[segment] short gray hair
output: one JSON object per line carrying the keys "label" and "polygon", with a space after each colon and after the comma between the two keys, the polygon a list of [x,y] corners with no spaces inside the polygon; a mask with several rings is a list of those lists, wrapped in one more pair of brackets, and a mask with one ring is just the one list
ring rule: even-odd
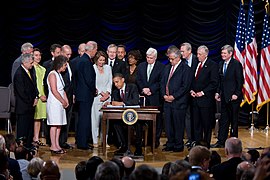
{"label": "short gray hair", "polygon": [[153,56],[157,57],[157,50],[151,47],[147,50],[146,55],[155,55]]}

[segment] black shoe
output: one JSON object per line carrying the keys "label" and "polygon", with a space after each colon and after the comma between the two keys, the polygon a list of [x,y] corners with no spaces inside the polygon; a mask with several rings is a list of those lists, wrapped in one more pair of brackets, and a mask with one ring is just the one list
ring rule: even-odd
{"label": "black shoe", "polygon": [[217,142],[217,143],[210,145],[211,148],[224,148],[225,146],[224,145]]}
{"label": "black shoe", "polygon": [[93,149],[94,147],[94,145],[92,144],[88,144],[89,147]]}
{"label": "black shoe", "polygon": [[127,149],[127,147],[121,147],[121,148],[115,151],[114,154],[117,155],[124,155],[122,154],[126,153]]}
{"label": "black shoe", "polygon": [[89,146],[83,147],[77,146],[77,149],[86,150],[92,150],[93,148]]}
{"label": "black shoe", "polygon": [[182,148],[173,148],[173,152],[183,152],[184,150],[183,146]]}
{"label": "black shoe", "polygon": [[136,148],[135,152],[134,153],[135,156],[143,156],[142,152],[142,148]]}
{"label": "black shoe", "polygon": [[185,144],[186,147],[190,147],[192,143],[191,139],[190,141],[189,139]]}
{"label": "black shoe", "polygon": [[62,148],[67,149],[73,149],[73,148],[70,144],[66,143],[63,144],[59,146]]}
{"label": "black shoe", "polygon": [[161,150],[164,151],[168,151],[166,152],[170,151],[173,151],[175,149],[172,147],[167,147],[167,146]]}

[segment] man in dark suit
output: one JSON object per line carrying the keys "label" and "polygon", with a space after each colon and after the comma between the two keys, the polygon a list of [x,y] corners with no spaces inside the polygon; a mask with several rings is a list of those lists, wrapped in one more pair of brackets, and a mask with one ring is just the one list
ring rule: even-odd
{"label": "man in dark suit", "polygon": [[210,169],[210,173],[212,173],[215,180],[229,180],[236,179],[236,175],[237,165],[243,161],[241,158],[242,154],[242,144],[241,140],[235,137],[230,137],[232,138],[227,139],[225,143],[225,153],[227,157],[228,160],[223,162],[220,164],[213,166],[211,170]]}
{"label": "man in dark suit", "polygon": [[221,118],[219,124],[218,141],[210,147],[217,148],[224,147],[224,144],[228,136],[229,129],[229,125],[231,125],[230,137],[238,137],[238,121],[240,106],[242,99],[242,89],[244,81],[242,64],[240,62],[232,58],[233,52],[233,47],[229,45],[226,45],[221,48],[221,56],[223,60],[219,64],[219,83],[215,97],[216,101],[221,101]]}
{"label": "man in dark suit", "polygon": [[[190,43],[186,42],[180,45],[180,49],[182,57],[191,69],[191,74],[194,75],[198,64],[198,60],[196,56],[192,52],[192,47]],[[191,147],[194,140],[194,136],[193,121],[190,110],[191,110],[192,99],[191,96],[190,96],[186,113],[185,124],[185,128],[188,140],[186,141],[185,145],[189,148]]]}
{"label": "man in dark suit", "polygon": [[72,54],[72,50],[70,46],[68,45],[63,45],[61,49],[61,55],[62,55],[68,58],[67,66],[66,70],[63,72],[61,74],[63,78],[65,86],[64,89],[66,93],[69,103],[69,105],[66,109],[66,114],[67,124],[63,126],[61,126],[61,130],[60,134],[59,141],[61,147],[67,149],[72,149],[73,147],[67,142],[68,138],[68,136],[71,120],[73,107],[73,103],[75,98],[74,89],[74,85],[73,76],[74,76],[73,72],[71,68],[70,61],[69,61]]}
{"label": "man in dark suit", "polygon": [[[157,50],[153,48],[149,48],[146,53],[146,58],[147,62],[143,62],[138,65],[137,77],[136,78],[136,83],[138,87],[140,94],[145,97],[145,106],[159,106],[161,111],[163,106],[163,103],[160,90],[162,76],[165,65],[158,61],[156,61],[157,57]],[[162,127],[163,123],[162,118],[162,111],[157,117],[156,130],[156,134],[155,145],[156,149],[159,146],[160,142],[160,138],[162,131]]]}
{"label": "man in dark suit", "polygon": [[214,97],[218,83],[218,65],[207,57],[209,52],[208,48],[204,45],[198,47],[197,55],[199,62],[194,76],[193,77],[190,94],[192,97],[192,106],[193,124],[194,134],[194,140],[197,142],[202,141],[206,142],[208,149],[210,146],[212,130],[212,114],[214,113],[214,109],[213,109],[215,101]]}
{"label": "man in dark suit", "polygon": [[[107,64],[111,66],[112,70],[112,77],[115,73],[119,73],[122,74],[125,78],[126,76],[126,62],[118,59],[116,56],[117,56],[117,45],[115,44],[111,44],[107,47],[107,51],[108,59]],[[114,122],[112,122],[109,124],[108,137],[108,144],[114,144],[118,147],[120,146],[119,142],[119,138],[116,135],[115,129],[114,126]],[[112,92],[116,89],[117,89],[113,83],[112,88]]]}
{"label": "man in dark suit", "polygon": [[88,43],[87,41],[85,48],[85,52],[78,63],[77,64],[77,76],[76,89],[75,96],[79,106],[79,117],[76,132],[76,138],[77,148],[85,150],[92,149],[92,148],[93,147],[88,145],[88,140],[91,139],[91,110],[93,101],[96,94],[96,76],[92,61],[91,60],[95,55],[97,51],[97,43],[93,41],[89,41]]}
{"label": "man in dark suit", "polygon": [[32,54],[23,54],[22,57],[22,62],[21,66],[19,66],[14,76],[14,91],[16,99],[15,111],[16,115],[17,129],[17,139],[22,137],[26,137],[26,142],[25,146],[30,149],[33,145],[32,144],[34,128],[34,117],[35,107],[38,101],[38,94],[39,94],[37,89],[35,76],[34,76],[32,71],[33,63],[33,58]]}
{"label": "man in dark suit", "polygon": [[187,106],[190,87],[191,81],[191,71],[187,64],[183,61],[181,61],[181,54],[180,50],[176,47],[171,47],[167,51],[167,55],[170,61],[170,63],[165,68],[162,79],[161,84],[161,94],[164,99],[164,109],[165,123],[165,127],[167,138],[167,146],[162,151],[167,151],[182,152],[184,148],[183,138],[184,136],[184,127],[185,117]]}
{"label": "man in dark suit", "polygon": [[[117,89],[114,90],[112,94],[112,100],[111,104],[114,106],[122,106],[126,105],[127,106],[134,105],[138,105],[139,103],[139,95],[137,87],[135,84],[126,84],[125,81],[124,76],[119,73],[115,73],[113,79],[114,84]],[[119,138],[121,144],[121,148],[114,153],[117,154],[121,154],[125,153],[128,149],[127,136],[127,134],[123,128],[127,126],[121,121],[117,121],[114,125],[117,134]],[[142,126],[141,122],[137,121],[135,125],[136,135],[136,140],[135,144],[136,148],[134,155],[138,156],[142,155]]]}
{"label": "man in dark suit", "polygon": [[[48,88],[47,79],[48,75],[52,69],[53,63],[54,58],[60,55],[61,51],[61,47],[63,47],[59,44],[53,44],[50,46],[50,50],[52,57],[52,58],[44,62],[42,65],[46,70],[43,81],[44,87],[44,91],[47,98],[48,96],[48,92],[49,92]],[[46,140],[46,144],[50,145],[51,144],[50,139],[50,127],[45,121],[45,132]]]}

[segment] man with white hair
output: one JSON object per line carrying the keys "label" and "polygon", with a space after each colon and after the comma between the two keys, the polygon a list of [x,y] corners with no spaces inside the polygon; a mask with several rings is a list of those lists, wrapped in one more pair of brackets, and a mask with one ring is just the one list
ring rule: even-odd
{"label": "man with white hair", "polygon": [[[147,50],[146,55],[146,60],[148,61],[140,63],[137,68],[138,68],[136,80],[136,83],[138,87],[140,94],[141,95],[145,97],[145,106],[159,106],[161,111],[162,107],[162,101],[161,97],[160,84],[163,72],[165,65],[158,61],[157,60],[157,50],[151,47]],[[162,123],[163,125],[161,114],[163,113],[159,113],[157,117],[156,132],[155,146],[156,148],[159,146],[160,142],[160,138],[162,131]]]}

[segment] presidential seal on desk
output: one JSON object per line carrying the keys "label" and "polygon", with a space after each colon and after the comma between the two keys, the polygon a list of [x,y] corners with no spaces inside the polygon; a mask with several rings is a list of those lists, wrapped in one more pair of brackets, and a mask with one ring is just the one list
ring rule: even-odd
{"label": "presidential seal on desk", "polygon": [[138,115],[136,111],[133,109],[127,109],[123,112],[122,117],[122,119],[124,123],[128,125],[132,125],[136,123],[138,119]]}

